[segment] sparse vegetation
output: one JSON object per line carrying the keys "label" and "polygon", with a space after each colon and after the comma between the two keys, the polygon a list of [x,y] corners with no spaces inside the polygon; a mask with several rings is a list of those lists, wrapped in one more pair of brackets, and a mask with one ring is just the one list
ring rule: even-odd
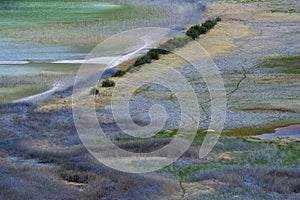
{"label": "sparse vegetation", "polygon": [[[153,59],[154,60],[158,60],[160,56],[158,55],[168,54],[174,50],[178,48],[181,48],[185,46],[190,40],[189,38],[195,39],[199,37],[199,35],[204,34],[206,33],[216,25],[221,20],[220,16],[215,19],[211,20],[211,19],[207,20],[201,25],[198,24],[191,27],[186,33],[186,37],[179,36],[168,40],[156,48],[150,50],[144,55],[138,58],[133,65],[133,66],[129,67],[128,72],[131,68],[138,68],[142,65],[151,63]],[[128,71],[123,71],[115,75],[118,76],[122,76]]]}
{"label": "sparse vegetation", "polygon": [[[286,56],[267,59],[254,68],[252,63],[257,61],[256,55],[270,56],[279,55],[287,48],[293,53],[285,52],[284,55],[293,55],[294,37],[298,39],[296,31],[289,35],[287,31],[294,22],[271,23],[258,12],[263,22],[253,20],[247,15],[247,20],[240,18],[235,9],[232,15],[228,15],[226,10],[223,14],[230,20],[221,24],[217,31],[224,28],[220,38],[224,37],[224,32],[233,34],[232,27],[239,31],[238,23],[245,21],[249,24],[263,25],[271,35],[263,34],[262,44],[256,46],[259,36],[255,36],[254,44],[252,38],[246,39],[247,44],[236,42],[242,48],[237,48],[233,56],[225,54],[216,57],[216,62],[221,65],[220,69],[224,75],[226,90],[239,81],[243,74],[237,68],[241,66],[248,73],[246,80],[228,103],[228,120],[225,127],[229,124],[230,129],[225,129],[214,148],[206,157],[199,159],[198,155],[205,136],[205,130],[199,130],[192,145],[176,162],[159,171],[144,175],[123,173],[111,169],[101,164],[91,156],[81,142],[74,125],[71,106],[57,107],[56,96],[65,95],[60,101],[71,101],[65,92],[56,94],[47,105],[55,107],[44,109],[40,105],[20,103],[12,104],[0,104],[0,176],[0,199],[148,199],[252,199],[299,199],[300,189],[300,138],[292,138],[258,139],[246,136],[271,132],[280,125],[276,122],[285,123],[297,122],[297,88],[299,69],[299,56]],[[138,153],[152,152],[168,145],[178,130],[162,130],[151,138],[135,138],[122,133],[115,124],[109,108],[95,107],[99,122],[104,131],[116,145],[125,150]],[[220,19],[216,18],[191,27],[185,37],[174,37],[137,59],[135,64],[133,59],[123,68],[115,73],[112,77],[121,77],[129,71],[128,66],[138,69],[141,65],[154,62],[177,48],[183,47],[190,41],[208,32]],[[48,28],[43,25],[31,27],[26,34],[45,44],[56,36],[53,32],[63,37],[55,41],[59,44],[67,44],[75,42],[75,46],[84,46],[95,43],[96,38],[92,34],[103,36],[93,27],[86,38],[85,30],[75,35],[66,34],[70,29],[81,30],[82,26],[77,29],[72,22],[56,24],[59,29]],[[53,80],[59,78],[53,73],[49,79],[44,76],[37,77],[31,76],[8,76],[0,79],[0,88],[19,87],[20,83],[31,87],[23,88],[23,92],[38,90],[33,85],[38,82],[51,88]],[[94,99],[104,106],[114,88],[100,88],[115,86],[114,78],[109,78],[87,91],[94,95],[101,94]],[[154,97],[154,88],[144,86],[135,91],[144,98]],[[243,48],[252,50],[252,47],[262,47],[261,51],[254,52],[247,56],[239,55],[238,51]],[[3,32],[15,32],[15,38],[25,36],[21,28],[14,28]],[[132,117],[137,124],[144,124],[144,118],[132,111]],[[131,18],[144,12],[141,8],[137,13],[123,12],[129,15],[125,22],[132,23]],[[102,28],[102,23],[95,24],[93,20],[80,22],[87,28],[94,25]],[[187,66],[181,70],[191,75],[189,81],[197,79]],[[163,90],[170,103],[166,105],[167,111],[175,98]],[[52,36],[44,35],[45,41],[35,37],[40,30]],[[288,45],[278,50],[271,47],[275,39],[277,44]],[[260,87],[261,76],[272,83]],[[295,13],[287,8],[278,11],[274,8],[273,12]],[[233,0],[240,2],[260,2],[268,0]],[[143,112],[148,106],[142,103],[136,107]],[[274,34],[283,23],[284,30],[278,35]],[[270,12],[271,7],[266,7],[267,17],[274,16]],[[254,62],[234,62],[245,58]],[[256,9],[256,5],[249,5],[250,12]],[[278,38],[288,34],[286,41]],[[116,26],[120,25],[117,20],[112,19]],[[214,38],[211,47],[219,41]],[[127,29],[126,24],[117,28]],[[148,96],[142,94],[146,91],[150,91]],[[155,98],[166,99],[155,94]],[[148,15],[155,16],[158,12],[154,12]],[[295,17],[295,14],[281,16]],[[203,90],[196,90],[198,96]],[[284,80],[289,80],[290,84],[286,84]],[[235,3],[233,8],[240,8]],[[294,103],[296,109],[290,108]],[[266,118],[265,122],[257,123]],[[271,127],[266,128],[267,122]],[[114,155],[113,151],[107,155]],[[91,17],[96,15],[92,12]]]}
{"label": "sparse vegetation", "polygon": [[126,74],[126,71],[120,70],[119,70],[113,74],[112,77],[121,77]]}
{"label": "sparse vegetation", "polygon": [[274,13],[286,13],[290,14],[295,13],[299,13],[300,11],[292,8],[287,10],[277,9],[272,9],[271,12]]}
{"label": "sparse vegetation", "polygon": [[290,56],[272,57],[267,59],[261,62],[258,66],[264,68],[268,68],[273,69],[280,72],[288,74],[299,74],[300,72],[300,55],[295,55],[297,56]]}

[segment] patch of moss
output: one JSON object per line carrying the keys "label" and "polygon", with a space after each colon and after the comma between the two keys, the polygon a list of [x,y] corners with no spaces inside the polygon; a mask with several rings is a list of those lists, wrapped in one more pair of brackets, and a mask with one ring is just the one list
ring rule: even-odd
{"label": "patch of moss", "polygon": [[298,56],[284,56],[269,58],[263,61],[259,64],[259,67],[264,68],[268,68],[275,69],[282,73],[291,74],[299,74],[300,72],[300,55],[296,55]]}
{"label": "patch of moss", "polygon": [[295,9],[286,9],[288,10],[284,9],[286,10],[280,9],[272,9],[271,12],[274,13],[286,13],[290,14],[295,13],[300,13],[300,11]]}

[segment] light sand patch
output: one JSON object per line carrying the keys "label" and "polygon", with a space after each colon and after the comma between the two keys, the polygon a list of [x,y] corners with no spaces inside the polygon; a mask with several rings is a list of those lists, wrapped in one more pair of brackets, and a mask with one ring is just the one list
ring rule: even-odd
{"label": "light sand patch", "polygon": [[236,40],[247,38],[252,36],[255,34],[251,27],[242,23],[238,22],[229,22],[225,21],[223,22],[219,22],[218,25],[207,34],[203,35],[204,36],[201,35],[199,40],[198,41],[203,48],[208,52],[210,56],[216,56],[221,54],[224,52],[238,47],[235,43]]}
{"label": "light sand patch", "polygon": [[86,189],[87,185],[86,183],[79,183],[75,182],[63,181],[65,180],[61,181],[65,184],[75,187],[77,190],[78,188],[78,191],[82,192]]}
{"label": "light sand patch", "polygon": [[183,199],[193,199],[199,197],[203,195],[206,195],[211,194],[215,192],[213,185],[215,185],[217,181],[210,180],[206,180],[206,181],[197,182],[185,183],[182,184],[183,187],[185,192]]}
{"label": "light sand patch", "polygon": [[201,159],[202,162],[209,162],[216,161],[214,162],[225,161],[232,161],[234,160],[244,152],[239,152],[235,151],[237,152],[229,152],[215,153],[211,153],[206,156],[206,157]]}

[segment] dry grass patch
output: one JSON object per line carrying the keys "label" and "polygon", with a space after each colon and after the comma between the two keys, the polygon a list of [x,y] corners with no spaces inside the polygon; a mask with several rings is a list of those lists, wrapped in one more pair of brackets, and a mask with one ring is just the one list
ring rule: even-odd
{"label": "dry grass patch", "polygon": [[209,17],[220,16],[222,17],[222,20],[244,21],[251,22],[288,22],[292,21],[295,22],[300,22],[299,13],[292,13],[272,12],[273,9],[277,9],[286,7],[291,6],[297,7],[296,1],[293,5],[288,5],[282,1],[277,0],[277,2],[271,1],[258,2],[248,3],[241,3],[226,1],[220,1],[209,4],[207,14]]}
{"label": "dry grass patch", "polygon": [[218,25],[207,34],[199,37],[201,38],[198,41],[203,48],[208,52],[210,56],[216,56],[222,54],[223,52],[239,47],[235,44],[235,40],[237,40],[247,38],[253,35],[254,35],[254,31],[253,31],[251,26],[246,25],[240,22],[235,22],[223,20],[223,21],[218,23]]}

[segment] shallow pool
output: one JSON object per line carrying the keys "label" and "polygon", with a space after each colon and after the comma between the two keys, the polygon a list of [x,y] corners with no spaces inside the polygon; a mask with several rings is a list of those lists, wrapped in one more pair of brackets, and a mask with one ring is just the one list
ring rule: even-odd
{"label": "shallow pool", "polygon": [[255,137],[262,138],[267,138],[284,137],[299,137],[300,139],[300,124],[296,124],[298,125],[292,125],[285,127],[277,128],[275,129],[275,133],[268,133],[257,136]]}

